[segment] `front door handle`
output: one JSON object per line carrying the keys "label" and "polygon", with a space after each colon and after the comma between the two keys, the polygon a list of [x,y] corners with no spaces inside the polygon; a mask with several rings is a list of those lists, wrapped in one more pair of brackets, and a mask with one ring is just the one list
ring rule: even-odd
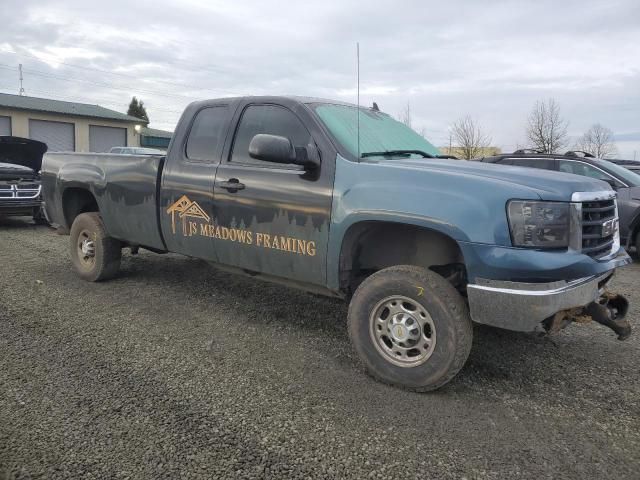
{"label": "front door handle", "polygon": [[245,185],[235,178],[233,178],[227,181],[223,181],[218,184],[218,186],[232,192],[244,189]]}

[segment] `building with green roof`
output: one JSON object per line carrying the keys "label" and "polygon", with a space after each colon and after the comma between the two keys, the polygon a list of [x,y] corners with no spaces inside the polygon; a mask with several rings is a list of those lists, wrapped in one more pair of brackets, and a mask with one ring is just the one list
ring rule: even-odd
{"label": "building with green roof", "polygon": [[146,121],[97,105],[25,96],[0,93],[0,135],[11,135],[39,140],[47,144],[49,151],[108,152],[112,146],[140,146],[141,132],[146,126]]}

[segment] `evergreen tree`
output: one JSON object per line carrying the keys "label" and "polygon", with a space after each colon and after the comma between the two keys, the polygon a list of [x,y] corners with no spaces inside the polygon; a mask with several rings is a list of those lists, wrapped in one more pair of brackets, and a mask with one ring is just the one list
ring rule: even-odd
{"label": "evergreen tree", "polygon": [[139,100],[134,96],[131,101],[128,108],[127,115],[133,116],[141,119],[148,123],[149,120],[143,101]]}

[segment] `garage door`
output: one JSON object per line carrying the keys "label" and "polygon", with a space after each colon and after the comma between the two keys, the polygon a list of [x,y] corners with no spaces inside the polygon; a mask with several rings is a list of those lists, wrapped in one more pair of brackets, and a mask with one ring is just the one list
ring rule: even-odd
{"label": "garage door", "polygon": [[107,127],[101,126],[89,125],[89,134],[90,152],[108,152],[112,147],[121,146],[126,146],[126,139],[127,133],[126,128]]}
{"label": "garage door", "polygon": [[10,136],[11,134],[11,118],[6,116],[0,116],[0,136]]}
{"label": "garage door", "polygon": [[47,121],[29,119],[29,138],[44,142],[47,146],[49,152],[62,151],[69,151],[73,152],[75,148],[74,124],[70,123]]}

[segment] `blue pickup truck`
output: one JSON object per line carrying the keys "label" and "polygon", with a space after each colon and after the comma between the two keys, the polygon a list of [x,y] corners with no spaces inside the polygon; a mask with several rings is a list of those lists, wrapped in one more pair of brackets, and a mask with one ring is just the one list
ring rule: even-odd
{"label": "blue pickup truck", "polygon": [[630,335],[626,299],[605,290],[616,269],[631,261],[620,245],[615,194],[605,182],[574,175],[437,158],[439,151],[417,133],[380,111],[327,100],[292,97],[242,97],[193,102],[182,115],[166,156],[124,156],[104,154],[45,154],[41,177],[48,219],[70,232],[70,253],[74,267],[83,279],[94,282],[117,276],[122,248],[178,253],[204,259],[229,270],[348,300],[348,331],[354,347],[366,370],[380,381],[417,391],[435,390],[451,380],[464,365],[472,345],[473,322],[519,331],[557,331],[574,320],[592,319],[613,329],[621,340]]}

